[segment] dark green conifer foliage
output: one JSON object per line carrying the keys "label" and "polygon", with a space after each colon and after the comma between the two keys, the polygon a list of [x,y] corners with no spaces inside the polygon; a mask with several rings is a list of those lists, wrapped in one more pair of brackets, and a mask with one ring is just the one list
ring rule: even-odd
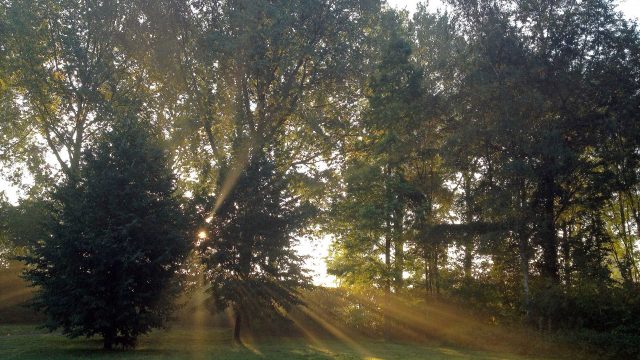
{"label": "dark green conifer foliage", "polygon": [[172,311],[174,296],[179,289],[176,273],[189,249],[189,224],[177,197],[168,157],[160,141],[136,120],[126,119],[119,123],[93,148],[85,152],[84,163],[79,179],[71,179],[54,192],[52,198],[53,215],[49,225],[50,237],[35,245],[30,256],[24,258],[29,267],[24,276],[39,288],[33,305],[47,315],[46,327],[51,330],[60,329],[69,337],[98,335],[103,337],[106,350],[115,346],[134,347],[138,336],[163,325]]}
{"label": "dark green conifer foliage", "polygon": [[[278,317],[279,311],[301,303],[297,290],[308,285],[309,280],[302,267],[303,258],[297,255],[292,247],[295,233],[306,225],[307,221],[314,212],[314,208],[308,203],[299,201],[287,188],[288,181],[286,175],[277,170],[273,161],[263,154],[252,156],[246,168],[242,170],[234,187],[221,203],[211,223],[209,236],[200,245],[207,283],[211,284],[210,291],[217,310],[233,309],[235,318],[234,340],[240,341],[240,328],[254,320],[261,320]],[[226,167],[221,170],[224,178],[234,171],[233,167]]]}

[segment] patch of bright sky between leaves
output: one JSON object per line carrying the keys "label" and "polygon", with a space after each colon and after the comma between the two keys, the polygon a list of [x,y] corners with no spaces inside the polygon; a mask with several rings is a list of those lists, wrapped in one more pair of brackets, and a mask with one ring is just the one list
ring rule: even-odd
{"label": "patch of bright sky between leaves", "polygon": [[[310,271],[314,284],[324,286],[336,286],[336,280],[334,276],[327,274],[326,259],[329,254],[330,246],[332,239],[330,236],[324,236],[319,238],[315,237],[307,237],[299,239],[299,243],[296,248],[300,255],[307,257],[306,262],[307,267]],[[627,18],[635,21],[640,22],[640,0],[622,0],[617,2],[619,11],[623,13]],[[0,193],[4,192],[9,201],[16,203],[22,194],[18,189],[12,186],[4,179],[0,178]],[[415,12],[418,3],[422,3],[424,1],[414,0],[388,0],[389,6],[399,9],[405,9],[411,14]],[[430,11],[442,10],[446,9],[442,1],[438,0],[433,0],[427,3]]]}

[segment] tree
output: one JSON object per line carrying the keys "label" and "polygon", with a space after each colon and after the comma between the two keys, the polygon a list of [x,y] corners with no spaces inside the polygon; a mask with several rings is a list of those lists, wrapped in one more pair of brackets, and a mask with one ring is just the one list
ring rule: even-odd
{"label": "tree", "polygon": [[329,268],[332,273],[351,286],[374,286],[390,293],[392,288],[399,293],[404,287],[403,275],[405,262],[404,246],[405,240],[406,187],[405,168],[411,153],[411,140],[420,123],[422,99],[422,74],[411,60],[412,50],[404,15],[391,10],[380,13],[375,32],[375,45],[379,54],[372,59],[371,71],[368,77],[364,92],[366,105],[353,125],[356,136],[343,149],[344,160],[340,169],[343,182],[341,190],[343,194],[335,199],[331,231],[337,236]]}
{"label": "tree", "polygon": [[131,105],[129,98],[145,93],[144,69],[129,56],[133,31],[129,32],[131,25],[139,22],[128,2],[112,1],[103,2],[58,0],[29,1],[13,0],[0,3],[2,45],[0,51],[0,113],[4,120],[0,127],[0,161],[9,165],[14,183],[24,181],[23,176],[33,178],[36,186],[47,190],[63,177],[78,177],[84,148],[98,139],[101,134],[108,129],[107,123],[114,109]]}
{"label": "tree", "polygon": [[49,215],[49,209],[45,200],[32,197],[27,199],[23,199],[16,205],[11,204],[0,196],[0,266],[3,261],[6,263],[11,260],[15,260],[14,257],[22,253],[32,245],[46,238],[47,236],[46,222]]}
{"label": "tree", "polygon": [[9,258],[11,256],[12,252],[14,246],[10,240],[8,232],[8,227],[7,214],[10,208],[10,206],[4,197],[4,194],[1,194],[0,201],[0,269],[7,267]]}
{"label": "tree", "polygon": [[[303,259],[294,252],[294,235],[305,226],[306,222],[314,212],[310,204],[301,202],[288,191],[286,175],[276,168],[272,159],[265,154],[255,154],[248,161],[248,166],[240,171],[237,182],[231,191],[225,196],[211,221],[209,234],[199,246],[205,268],[205,278],[210,286],[210,292],[217,310],[232,309],[235,317],[234,340],[240,342],[242,324],[275,316],[294,305],[302,304],[297,290],[308,285],[309,281],[302,267]],[[232,167],[224,167],[223,172],[238,171]]]}
{"label": "tree", "polygon": [[173,299],[180,287],[176,275],[190,247],[191,231],[175,187],[174,179],[166,152],[158,137],[147,130],[147,126],[130,117],[125,117],[107,134],[85,154],[80,178],[76,181],[70,179],[53,192],[51,203],[53,215],[49,224],[49,237],[40,241],[33,248],[31,254],[22,259],[29,265],[24,277],[38,287],[33,306],[47,314],[46,327],[51,330],[60,329],[69,337],[101,335],[105,350],[117,345],[133,347],[138,336],[163,325],[174,306]]}
{"label": "tree", "polygon": [[321,158],[332,157],[335,144],[341,142],[341,136],[331,136],[342,131],[360,91],[358,79],[363,73],[366,31],[370,21],[370,14],[376,11],[380,2],[376,0],[365,0],[261,1],[234,0],[209,2],[193,1],[159,1],[145,8],[156,57],[157,71],[162,79],[176,132],[174,138],[181,165],[197,177],[189,185],[211,189],[216,186],[218,173],[227,156],[237,156],[235,146],[245,140],[245,145],[264,149],[278,145],[278,166],[294,167],[304,165],[311,166]]}
{"label": "tree", "polygon": [[[446,176],[439,147],[444,136],[438,90],[443,84],[432,78],[437,70],[441,70],[441,63],[424,58],[427,53],[435,58],[439,55],[445,57],[444,51],[431,44],[449,35],[442,29],[437,29],[433,23],[448,25],[446,18],[421,18],[421,34],[431,36],[431,43],[427,44],[415,56],[410,30],[415,24],[408,25],[402,13],[387,11],[380,15],[377,43],[380,50],[365,90],[367,105],[354,125],[358,135],[344,149],[345,160],[340,174],[343,180],[342,195],[337,197],[333,214],[333,231],[337,236],[329,266],[331,272],[350,285],[371,285],[400,293],[405,287],[405,273],[410,273],[416,280],[426,276],[425,281],[419,280],[414,285],[426,284],[428,289],[435,289],[437,259],[446,249],[435,239],[425,239],[426,227],[435,225],[447,211],[448,192],[443,185]],[[419,65],[431,71],[425,74]],[[424,268],[418,263],[424,258]],[[405,247],[411,251],[405,255]]]}
{"label": "tree", "polygon": [[[453,117],[460,134],[478,134],[475,138],[462,139],[455,148],[462,156],[472,158],[479,166],[474,175],[479,179],[475,202],[482,208],[481,217],[488,221],[502,223],[508,231],[495,235],[485,248],[491,254],[496,265],[514,269],[514,254],[519,253],[526,304],[528,298],[530,269],[533,275],[534,295],[546,306],[554,302],[553,310],[542,309],[541,315],[561,319],[563,315],[557,295],[587,283],[600,286],[611,278],[607,256],[616,255],[603,249],[609,241],[600,218],[606,198],[615,203],[616,184],[626,183],[625,188],[632,189],[634,156],[631,149],[637,147],[631,139],[637,132],[637,121],[629,110],[637,105],[637,72],[638,36],[636,28],[614,12],[612,2],[606,0],[541,2],[519,0],[502,3],[490,1],[449,1],[462,20],[469,45],[469,54],[460,88],[460,100]],[[631,264],[630,253],[622,251],[619,267]],[[514,283],[511,274],[503,278],[504,283]],[[579,277],[581,284],[574,283]]]}

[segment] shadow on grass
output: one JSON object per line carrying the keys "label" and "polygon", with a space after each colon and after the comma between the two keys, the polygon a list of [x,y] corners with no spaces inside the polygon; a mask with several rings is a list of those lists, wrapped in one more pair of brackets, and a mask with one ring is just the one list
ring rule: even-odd
{"label": "shadow on grass", "polygon": [[63,349],[58,349],[51,352],[46,352],[50,355],[54,355],[61,358],[124,358],[133,357],[140,358],[138,357],[147,358],[174,358],[177,353],[171,351],[155,349],[147,349],[125,350],[120,349],[108,350],[104,350],[100,348],[88,348],[77,347],[79,348]]}

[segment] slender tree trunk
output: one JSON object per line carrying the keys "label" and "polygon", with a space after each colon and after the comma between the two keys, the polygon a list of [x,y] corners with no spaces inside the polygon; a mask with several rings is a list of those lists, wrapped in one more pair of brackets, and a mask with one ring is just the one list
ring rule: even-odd
{"label": "slender tree trunk", "polygon": [[[539,199],[541,202],[541,221],[539,230],[539,234],[541,242],[543,265],[541,271],[541,275],[546,281],[548,287],[559,285],[560,281],[559,275],[558,252],[558,245],[555,222],[555,180],[552,171],[553,168],[551,160],[545,160],[544,163],[545,172],[539,184]],[[548,316],[547,323],[548,328],[552,329],[552,318]]]}
{"label": "slender tree trunk", "polygon": [[526,318],[530,321],[530,302],[529,279],[529,258],[528,254],[529,250],[528,237],[522,228],[519,232],[519,252],[521,263],[521,268],[523,280],[524,305]]}
{"label": "slender tree trunk", "polygon": [[[463,265],[465,282],[468,284],[472,281],[472,269],[474,253],[474,236],[472,233],[468,233],[464,242],[464,254]],[[465,205],[464,220],[466,224],[471,224],[473,221],[473,215],[471,193],[471,175],[468,173],[464,173],[464,193]]]}
{"label": "slender tree trunk", "polygon": [[109,330],[109,331],[104,333],[103,336],[103,349],[106,350],[112,350],[115,342],[116,334],[114,331]]}
{"label": "slender tree trunk", "polygon": [[473,251],[473,239],[467,239],[468,242],[465,244],[464,253],[463,266],[464,264],[464,278],[467,283],[471,282],[472,278]]}
{"label": "slender tree trunk", "polygon": [[239,343],[237,344],[241,343],[241,316],[240,311],[235,311],[235,319],[233,336],[234,342]]}
{"label": "slender tree trunk", "polygon": [[435,279],[434,278],[435,282],[436,295],[439,296],[440,294],[440,280],[438,264],[438,260],[440,252],[439,240],[434,247],[433,262],[433,271]]}
{"label": "slender tree trunk", "polygon": [[626,213],[623,194],[620,190],[618,193],[618,200],[620,219],[620,226],[622,238],[622,241],[624,245],[624,269],[620,269],[621,276],[622,276],[625,283],[629,284],[633,283],[633,279],[634,257],[633,253],[635,251],[633,242],[629,240],[627,228],[627,222],[628,218]]}
{"label": "slender tree trunk", "polygon": [[404,285],[403,277],[404,267],[404,251],[403,222],[403,214],[401,206],[397,206],[394,210],[394,253],[395,283],[395,292],[397,293],[401,291]]}
{"label": "slender tree trunk", "polygon": [[566,287],[570,288],[572,283],[571,276],[571,248],[569,232],[569,226],[565,224],[563,227],[562,245],[563,267],[564,282]]}
{"label": "slender tree trunk", "polygon": [[526,188],[524,180],[519,181],[519,210],[521,215],[517,227],[517,232],[519,247],[519,253],[521,264],[523,286],[524,304],[525,317],[527,321],[531,320],[529,277],[529,234],[526,229],[525,216],[522,214],[527,214],[527,197]]}
{"label": "slender tree trunk", "polygon": [[[434,289],[434,277],[433,256],[435,245],[430,237],[429,230],[431,229],[432,219],[432,200],[431,196],[427,196],[426,200],[425,215],[424,217],[423,242],[425,269],[426,293],[426,298],[428,299],[430,295],[433,295]],[[431,175],[433,175],[433,170],[431,170]]]}
{"label": "slender tree trunk", "polygon": [[554,177],[550,174],[544,174],[540,185],[542,205],[542,222],[540,232],[540,236],[542,244],[543,256],[543,267],[542,275],[554,285],[559,283],[558,258],[558,246],[555,222],[555,211],[554,206],[555,190]]}
{"label": "slender tree trunk", "polygon": [[387,221],[387,233],[385,237],[385,270],[386,268],[384,291],[384,303],[383,307],[384,325],[384,339],[388,340],[390,336],[389,323],[390,321],[388,311],[390,304],[391,280],[391,260],[390,256],[391,252],[391,238],[390,223],[388,218]]}
{"label": "slender tree trunk", "polygon": [[385,171],[386,179],[385,188],[386,186],[385,223],[385,252],[384,256],[385,260],[384,298],[383,311],[383,323],[384,328],[383,331],[385,340],[389,340],[389,318],[388,311],[390,303],[391,281],[391,253],[392,239],[391,216],[391,210],[390,206],[391,202],[391,190],[390,186],[391,176],[391,170],[389,165],[387,165]]}
{"label": "slender tree trunk", "polygon": [[432,284],[431,280],[430,263],[429,252],[426,245],[424,245],[424,254],[423,259],[424,257],[425,275],[425,293],[427,299],[432,292]]}
{"label": "slender tree trunk", "polygon": [[79,178],[80,174],[80,162],[82,154],[82,150],[84,130],[84,120],[78,122],[75,131],[76,131],[75,138],[73,146],[73,152],[70,159],[70,169],[71,175],[74,180]]}

